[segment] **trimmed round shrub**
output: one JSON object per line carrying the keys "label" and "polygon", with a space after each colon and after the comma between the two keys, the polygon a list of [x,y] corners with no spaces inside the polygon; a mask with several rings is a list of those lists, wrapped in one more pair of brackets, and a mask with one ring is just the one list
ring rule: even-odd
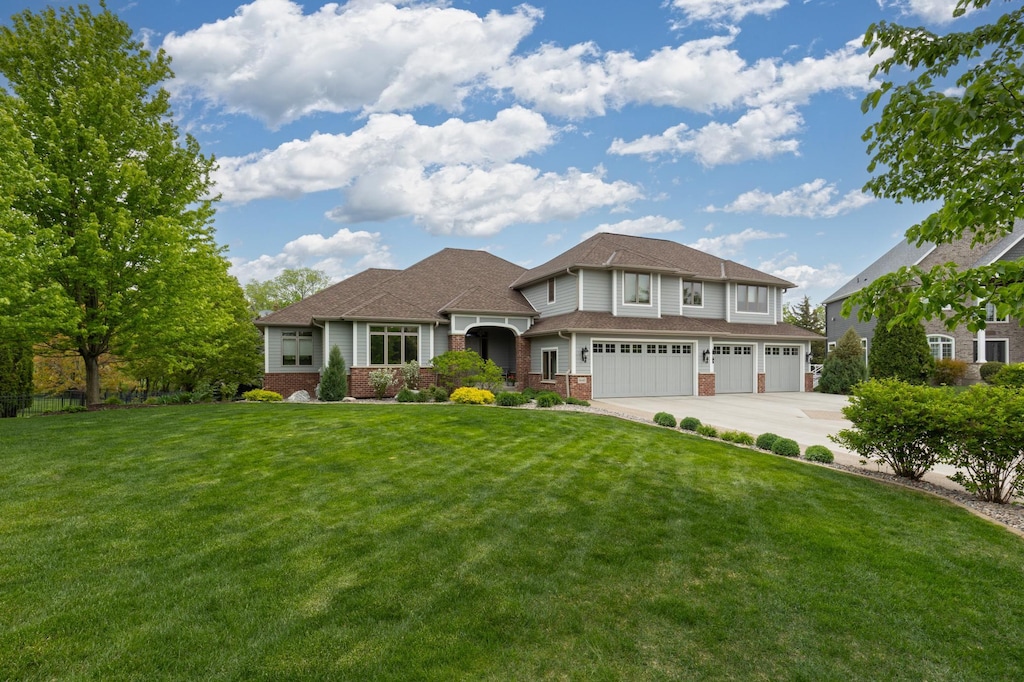
{"label": "trimmed round shrub", "polygon": [[495,403],[500,406],[513,407],[520,406],[527,403],[530,399],[522,393],[514,392],[499,392],[495,397]]}
{"label": "trimmed round shrub", "polygon": [[449,393],[441,386],[435,385],[421,391],[426,394],[428,399],[434,402],[447,402],[449,398]]}
{"label": "trimmed round shrub", "polygon": [[261,402],[276,402],[284,400],[281,394],[272,391],[261,389],[253,389],[242,394],[242,399],[246,401]]}
{"label": "trimmed round shrub", "polygon": [[565,403],[568,404],[580,406],[589,407],[590,405],[589,401],[573,397],[569,397],[565,399]]}
{"label": "trimmed round shrub", "polygon": [[932,373],[932,380],[937,385],[955,386],[960,384],[967,372],[967,363],[957,359],[947,358],[934,361],[934,367]]}
{"label": "trimmed round shrub", "polygon": [[495,402],[495,395],[489,390],[470,387],[462,387],[455,390],[449,397],[452,402],[463,404],[491,404]]}
{"label": "trimmed round shrub", "polygon": [[800,457],[800,450],[799,446],[795,440],[780,437],[775,440],[771,447],[771,452],[782,456],[791,457]]}
{"label": "trimmed round shrub", "polygon": [[563,399],[556,393],[548,391],[538,393],[535,399],[537,407],[546,408],[564,404]]}
{"label": "trimmed round shrub", "polygon": [[674,416],[666,412],[659,412],[654,415],[653,421],[658,425],[670,428],[675,428],[677,422]]}
{"label": "trimmed round shrub", "polygon": [[679,427],[684,430],[691,431],[696,431],[701,426],[701,422],[698,418],[692,417],[686,417],[680,420]]}
{"label": "trimmed round shrub", "polygon": [[1006,365],[1001,362],[985,362],[979,369],[980,376],[983,381],[990,384],[992,383],[992,379],[996,373],[997,373]]}
{"label": "trimmed round shrub", "polygon": [[718,438],[718,432],[716,428],[712,426],[702,424],[696,428],[696,433],[702,436],[712,438]]}
{"label": "trimmed round shrub", "polygon": [[998,386],[1007,387],[1024,387],[1024,363],[1017,363],[1005,365],[992,377],[991,383]]}
{"label": "trimmed round shrub", "polygon": [[822,445],[811,445],[806,450],[804,454],[804,458],[810,461],[825,463],[834,463],[834,457],[831,451],[826,447]]}
{"label": "trimmed round shrub", "polygon": [[764,433],[758,436],[755,442],[756,447],[760,449],[770,451],[775,441],[781,438],[776,434],[769,432],[768,433]]}
{"label": "trimmed round shrub", "polygon": [[738,431],[723,431],[718,437],[728,442],[745,445],[754,445],[755,442],[754,437],[747,433]]}

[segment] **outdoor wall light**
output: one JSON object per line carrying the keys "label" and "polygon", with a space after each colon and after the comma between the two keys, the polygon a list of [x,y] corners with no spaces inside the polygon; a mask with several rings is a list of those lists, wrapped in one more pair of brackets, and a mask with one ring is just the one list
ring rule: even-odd
{"label": "outdoor wall light", "polygon": [[587,346],[583,346],[581,349],[581,354],[582,362],[586,363],[587,361],[589,350]]}
{"label": "outdoor wall light", "polygon": [[710,349],[704,349],[702,356],[703,360],[705,364],[709,362],[710,358]]}
{"label": "outdoor wall light", "polygon": [[813,354],[812,352],[807,352],[806,355],[806,361],[809,365],[810,364],[812,360]]}

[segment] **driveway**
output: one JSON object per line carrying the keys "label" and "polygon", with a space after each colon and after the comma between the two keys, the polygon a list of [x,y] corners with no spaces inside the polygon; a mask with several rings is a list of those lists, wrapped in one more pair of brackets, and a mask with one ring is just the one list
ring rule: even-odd
{"label": "driveway", "polygon": [[[874,470],[877,464],[860,465],[860,456],[846,450],[829,440],[828,436],[853,425],[842,416],[842,408],[848,404],[848,397],[818,393],[764,393],[760,394],[728,394],[709,397],[692,397],[611,398],[590,401],[594,406],[616,412],[622,412],[652,419],[654,414],[661,411],[667,412],[679,420],[685,417],[693,417],[720,430],[733,430],[746,432],[755,437],[767,431],[795,440],[804,449],[810,445],[824,445],[834,453],[837,463]],[[962,489],[946,477],[955,471],[948,465],[938,465],[924,477],[931,483],[955,489]]]}

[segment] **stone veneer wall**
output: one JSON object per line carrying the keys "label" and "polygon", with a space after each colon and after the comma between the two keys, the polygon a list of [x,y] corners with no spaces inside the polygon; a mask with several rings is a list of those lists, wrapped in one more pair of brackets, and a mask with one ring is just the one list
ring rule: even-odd
{"label": "stone veneer wall", "polygon": [[311,399],[315,399],[315,390],[320,381],[320,375],[316,372],[306,372],[304,373],[272,373],[264,375],[263,388],[280,394],[286,399],[294,393],[300,390],[307,391]]}

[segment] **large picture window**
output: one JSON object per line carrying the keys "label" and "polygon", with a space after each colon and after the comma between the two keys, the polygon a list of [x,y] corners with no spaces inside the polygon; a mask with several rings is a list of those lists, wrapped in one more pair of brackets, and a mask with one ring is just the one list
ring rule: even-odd
{"label": "large picture window", "polygon": [[282,331],[281,350],[282,358],[281,365],[286,366],[313,366],[313,346],[312,331]]}
{"label": "large picture window", "polygon": [[419,326],[370,326],[370,365],[397,366],[418,359]]}
{"label": "large picture window", "polygon": [[625,272],[624,276],[623,299],[624,303],[641,304],[650,304],[651,300],[651,275],[646,273],[639,273]]}
{"label": "large picture window", "polygon": [[954,358],[954,341],[952,337],[941,335],[930,335],[928,339],[929,346],[933,357],[937,360],[942,359],[950,359]]}
{"label": "large picture window", "polygon": [[736,308],[737,312],[743,312],[768,313],[768,288],[764,286],[737,284],[737,295]]}
{"label": "large picture window", "polygon": [[682,304],[685,306],[695,306],[699,307],[703,305],[702,286],[702,282],[694,282],[684,281],[682,284]]}

